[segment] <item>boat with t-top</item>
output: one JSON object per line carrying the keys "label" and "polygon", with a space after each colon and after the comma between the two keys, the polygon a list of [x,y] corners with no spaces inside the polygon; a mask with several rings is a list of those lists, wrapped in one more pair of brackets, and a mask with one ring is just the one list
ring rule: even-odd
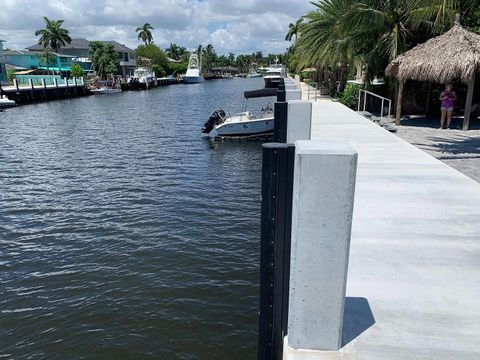
{"label": "boat with t-top", "polygon": [[259,89],[261,90],[245,91],[244,94],[245,99],[242,113],[230,116],[222,109],[217,110],[212,113],[202,129],[202,133],[207,134],[212,137],[218,136],[223,137],[237,137],[268,134],[272,134],[274,129],[274,114],[272,101],[267,98],[267,104],[263,107],[258,115],[256,115],[247,110],[247,105],[248,99],[255,98],[265,98],[277,96],[277,89]]}
{"label": "boat with t-top", "polygon": [[201,59],[197,51],[193,51],[190,56],[187,72],[183,78],[183,82],[187,84],[199,83],[204,81],[204,79],[200,72],[201,70]]}

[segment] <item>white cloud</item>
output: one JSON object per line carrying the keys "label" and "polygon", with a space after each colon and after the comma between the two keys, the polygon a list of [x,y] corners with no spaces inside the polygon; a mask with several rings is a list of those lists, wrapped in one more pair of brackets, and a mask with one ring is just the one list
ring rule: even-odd
{"label": "white cloud", "polygon": [[52,19],[65,19],[64,26],[69,29],[72,37],[83,37],[93,40],[115,40],[132,47],[139,44],[134,29],[148,21],[155,29],[153,33],[155,43],[165,48],[171,42],[194,49],[199,44],[213,43],[218,53],[263,51],[267,53],[283,52],[289,45],[283,40],[289,24],[312,8],[307,0],[239,0],[235,1],[221,0],[61,0],[0,0],[0,38],[7,40],[6,47],[22,49],[36,42],[35,30],[42,28],[44,15]]}

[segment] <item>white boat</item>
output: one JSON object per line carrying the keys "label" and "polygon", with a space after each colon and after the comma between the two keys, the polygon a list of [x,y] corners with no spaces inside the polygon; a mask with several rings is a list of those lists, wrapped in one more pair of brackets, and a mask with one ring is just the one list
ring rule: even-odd
{"label": "white boat", "polygon": [[269,69],[263,77],[266,89],[267,88],[278,88],[278,86],[284,82],[284,76],[281,70],[277,69]]}
{"label": "white boat", "polygon": [[183,78],[183,82],[187,84],[199,83],[204,81],[204,79],[200,72],[201,70],[201,61],[198,54],[197,55],[197,51],[193,51],[190,56],[187,72]]}
{"label": "white boat", "polygon": [[249,78],[259,78],[263,76],[263,75],[259,73],[254,69],[252,68],[249,73],[248,73],[246,77]]}
{"label": "white boat", "polygon": [[100,87],[101,88],[91,90],[92,93],[96,95],[101,94],[109,94],[118,93],[122,91],[120,88],[116,88]]}
{"label": "white boat", "polygon": [[279,84],[283,83],[286,76],[286,70],[284,65],[278,63],[278,59],[277,57],[276,62],[276,63],[269,66],[266,70],[266,72],[263,78],[264,78],[265,86],[267,88],[278,88]]}
{"label": "white boat", "polygon": [[15,101],[9,99],[4,95],[0,97],[0,109],[11,108],[11,107],[15,107],[16,105]]}
{"label": "white boat", "polygon": [[139,67],[134,70],[134,75],[129,78],[127,82],[131,88],[135,88],[148,89],[157,85],[157,79],[154,71],[150,69],[143,67]]}
{"label": "white boat", "polygon": [[268,101],[267,106],[263,107],[259,115],[257,116],[246,110],[248,98],[268,97],[277,95],[277,89],[263,89],[255,91],[248,91],[244,93],[246,100],[244,106],[244,111],[233,116],[228,116],[224,110],[217,110],[212,113],[209,119],[203,126],[202,131],[204,134],[208,134],[213,137],[218,136],[226,137],[239,136],[247,136],[273,133],[274,127],[274,113],[272,104]]}

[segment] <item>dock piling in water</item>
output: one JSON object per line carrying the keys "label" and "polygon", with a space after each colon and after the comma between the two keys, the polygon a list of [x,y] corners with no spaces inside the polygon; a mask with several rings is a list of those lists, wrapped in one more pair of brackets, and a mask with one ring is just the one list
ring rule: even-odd
{"label": "dock piling in water", "polygon": [[291,210],[292,206],[293,172],[295,147],[291,145],[276,143],[263,144],[262,189],[261,223],[260,268],[260,298],[258,352],[258,360],[273,360],[282,358],[283,346],[283,340],[287,332],[288,320],[288,300],[290,269]]}

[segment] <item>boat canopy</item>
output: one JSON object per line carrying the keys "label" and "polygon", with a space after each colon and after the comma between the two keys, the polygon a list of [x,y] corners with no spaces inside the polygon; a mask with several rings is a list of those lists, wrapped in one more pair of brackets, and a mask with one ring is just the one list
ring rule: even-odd
{"label": "boat canopy", "polygon": [[249,98],[269,97],[273,96],[277,96],[278,89],[276,88],[264,88],[262,89],[249,91],[245,91],[244,93],[244,97],[248,99]]}

